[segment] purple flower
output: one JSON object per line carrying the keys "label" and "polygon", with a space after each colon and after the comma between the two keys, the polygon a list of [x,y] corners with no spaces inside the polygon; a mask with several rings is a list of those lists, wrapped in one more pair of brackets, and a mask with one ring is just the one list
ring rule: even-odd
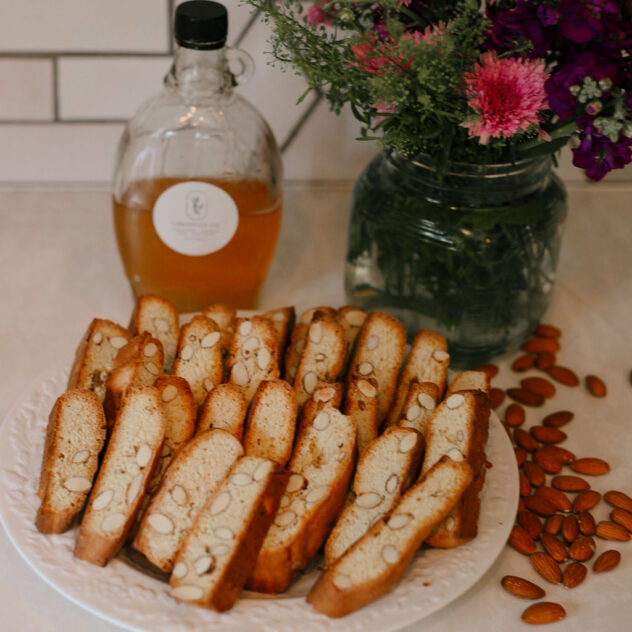
{"label": "purple flower", "polygon": [[573,164],[577,167],[584,169],[588,177],[595,181],[600,181],[610,170],[622,168],[632,161],[631,139],[621,138],[618,142],[614,142],[598,133],[592,125],[588,125],[585,132],[581,134],[579,147],[573,149]]}

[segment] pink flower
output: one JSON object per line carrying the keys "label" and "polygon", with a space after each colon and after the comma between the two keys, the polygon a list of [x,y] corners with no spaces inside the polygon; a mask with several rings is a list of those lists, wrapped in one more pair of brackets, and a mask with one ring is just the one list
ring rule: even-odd
{"label": "pink flower", "polygon": [[397,0],[400,5],[408,7],[411,3],[412,0]]}
{"label": "pink flower", "polygon": [[[397,110],[393,102],[388,103],[381,99],[372,106],[378,113],[390,114],[397,113]],[[373,120],[373,126],[377,126],[389,117],[383,116],[376,116]]]}
{"label": "pink flower", "polygon": [[480,65],[476,64],[473,72],[464,74],[466,94],[469,98],[468,105],[477,113],[460,125],[469,129],[469,138],[478,137],[480,144],[487,144],[490,137],[508,138],[539,123],[538,112],[548,107],[544,84],[549,75],[543,61],[512,58],[498,59],[495,52],[487,52],[480,56]]}
{"label": "pink flower", "polygon": [[427,26],[424,31],[416,31],[413,33],[407,33],[403,35],[403,39],[408,39],[413,38],[415,45],[419,45],[422,42],[435,45],[444,36],[446,29],[446,24],[441,20],[437,25]]}
{"label": "pink flower", "polygon": [[328,7],[329,3],[329,0],[319,0],[313,4],[308,8],[306,20],[310,25],[314,26],[322,24],[332,25],[334,21],[336,10],[332,7]]}
{"label": "pink flower", "polygon": [[410,67],[410,60],[404,61],[402,56],[397,52],[397,44],[391,41],[381,41],[377,42],[374,36],[371,32],[368,36],[368,41],[353,45],[350,48],[357,61],[354,65],[372,74],[382,74],[393,69],[398,73]]}

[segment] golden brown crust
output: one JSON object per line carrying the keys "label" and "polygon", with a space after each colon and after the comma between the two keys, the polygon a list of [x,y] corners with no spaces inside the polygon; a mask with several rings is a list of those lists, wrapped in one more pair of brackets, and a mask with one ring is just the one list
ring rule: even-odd
{"label": "golden brown crust", "polygon": [[262,314],[262,317],[267,318],[271,320],[276,331],[278,343],[278,358],[280,359],[284,357],[290,334],[293,329],[296,318],[295,308],[291,306],[268,311]]}
{"label": "golden brown crust", "polygon": [[422,434],[425,439],[427,424],[439,401],[440,397],[439,387],[435,384],[431,382],[418,382],[414,380],[410,382],[408,393],[407,393],[397,425],[399,426],[413,428]]}
{"label": "golden brown crust", "polygon": [[248,408],[247,402],[241,388],[231,383],[226,383],[219,385],[209,393],[199,411],[197,423],[197,433],[213,428],[218,428],[228,431],[240,441],[242,440],[245,420]]}
{"label": "golden brown crust", "polygon": [[446,395],[465,390],[481,390],[487,395],[489,395],[491,385],[489,377],[487,373],[480,371],[470,370],[472,371],[465,371],[457,374],[450,384],[447,391]]}
{"label": "golden brown crust", "polygon": [[354,375],[350,380],[343,410],[344,414],[349,415],[354,419],[357,429],[357,439],[356,446],[357,454],[361,456],[370,443],[377,438],[379,432],[378,415],[378,387],[376,378],[365,379]]}
{"label": "golden brown crust", "polygon": [[234,321],[236,317],[236,310],[228,305],[222,304],[212,304],[203,311],[203,315],[212,320],[218,325],[221,335],[220,343],[223,358],[227,355],[232,338]]}

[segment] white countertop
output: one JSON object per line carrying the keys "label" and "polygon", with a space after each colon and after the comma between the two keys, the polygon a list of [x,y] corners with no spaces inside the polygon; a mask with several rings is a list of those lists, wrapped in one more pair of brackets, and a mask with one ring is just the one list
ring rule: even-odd
{"label": "white countertop", "polygon": [[[3,353],[0,368],[0,419],[47,367],[60,362],[71,362],[74,350],[88,323],[95,315],[126,323],[134,303],[115,246],[108,192],[91,190],[53,191],[0,191],[0,338]],[[575,369],[581,375],[596,373],[606,381],[609,394],[602,401],[589,396],[583,388],[558,387],[558,396],[543,409],[528,412],[527,425],[538,423],[545,413],[565,408],[575,411],[576,419],[565,428],[570,436],[564,445],[580,456],[597,456],[610,461],[612,472],[593,481],[596,490],[620,489],[632,495],[632,470],[629,459],[632,448],[632,386],[628,378],[632,365],[632,336],[630,326],[632,307],[632,185],[578,185],[569,188],[569,209],[554,301],[545,320],[564,330],[559,362]],[[447,607],[409,628],[405,632],[473,631],[490,632],[529,629],[519,618],[527,604],[500,589],[500,578],[507,574],[518,574],[545,586],[548,600],[563,603],[568,617],[550,629],[561,631],[581,629],[617,632],[630,631],[629,603],[632,592],[632,542],[620,543],[597,540],[598,550],[613,548],[622,551],[622,563],[612,572],[588,577],[582,586],[571,590],[548,584],[533,571],[528,560],[507,546],[494,565],[473,588]],[[264,309],[294,303],[300,310],[316,304],[343,305],[342,264],[345,256],[350,189],[347,185],[288,186],[280,244],[261,300]],[[39,578],[14,550],[4,531],[0,528],[0,629],[22,632],[110,632],[121,629],[99,619],[70,602]],[[499,359],[502,371],[494,383],[508,388],[519,380],[509,369],[510,357]],[[595,512],[598,519],[605,519],[608,509],[603,502]]]}

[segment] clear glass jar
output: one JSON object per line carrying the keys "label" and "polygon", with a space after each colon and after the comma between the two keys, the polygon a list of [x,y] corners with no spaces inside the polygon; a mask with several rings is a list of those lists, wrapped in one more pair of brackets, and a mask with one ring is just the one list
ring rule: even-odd
{"label": "clear glass jar", "polygon": [[181,312],[200,310],[214,302],[224,302],[238,308],[253,308],[272,259],[280,229],[282,200],[282,168],[279,150],[271,130],[253,106],[233,91],[234,86],[250,78],[254,67],[247,53],[225,47],[227,17],[225,8],[217,3],[200,0],[181,4],[176,11],[175,35],[178,43],[172,68],[165,79],[163,90],[143,106],[129,122],[120,141],[113,184],[114,221],[118,244],[125,270],[135,294],[157,293],[173,301]]}
{"label": "clear glass jar", "polygon": [[430,161],[405,159],[393,153],[383,152],[372,161],[358,180],[354,190],[345,276],[346,291],[350,301],[365,308],[386,310],[401,319],[411,336],[421,327],[439,331],[447,337],[453,364],[463,367],[473,366],[520,345],[530,334],[546,310],[551,299],[566,210],[565,187],[553,172],[551,156],[498,165],[448,164],[441,178]]}

